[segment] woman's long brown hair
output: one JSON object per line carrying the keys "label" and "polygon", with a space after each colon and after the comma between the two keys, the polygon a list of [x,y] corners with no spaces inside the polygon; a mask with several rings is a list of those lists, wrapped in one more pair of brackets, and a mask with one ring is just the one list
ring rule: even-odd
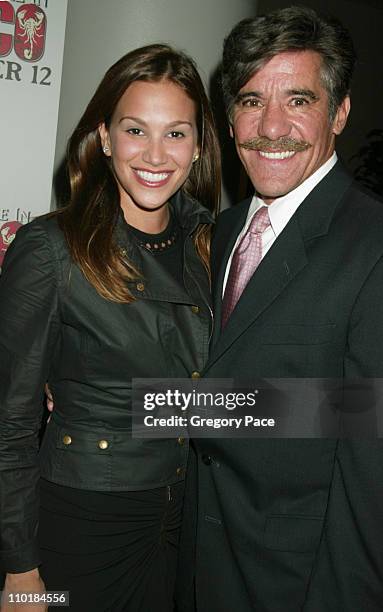
{"label": "woman's long brown hair", "polygon": [[[57,212],[60,226],[64,232],[72,259],[101,296],[116,302],[131,302],[133,299],[126,282],[138,278],[140,273],[121,254],[113,239],[113,235],[120,209],[119,191],[108,160],[103,153],[98,127],[103,121],[108,128],[118,102],[130,84],[137,80],[154,82],[166,79],[179,86],[195,102],[200,157],[193,165],[189,176],[181,189],[188,195],[200,202],[214,213],[218,210],[220,191],[220,151],[211,109],[200,77],[193,61],[186,55],[166,45],[154,44],[137,49],[125,55],[108,70],[85,111],[68,144],[67,165],[70,184],[70,202]],[[194,238],[196,249],[206,268],[209,269],[209,247],[210,229],[208,225],[201,225],[196,232]]]}

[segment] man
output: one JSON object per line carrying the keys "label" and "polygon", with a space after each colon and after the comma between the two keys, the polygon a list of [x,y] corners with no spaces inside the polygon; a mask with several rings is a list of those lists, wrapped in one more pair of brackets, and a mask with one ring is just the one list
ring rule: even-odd
{"label": "man", "polygon": [[[216,321],[210,357],[204,377],[257,380],[261,378],[314,378],[351,380],[383,377],[383,206],[374,197],[363,192],[338,162],[334,149],[336,136],[343,131],[350,109],[349,90],[355,55],[349,35],[337,21],[320,17],[310,9],[294,7],[240,22],[225,40],[223,62],[223,87],[231,131],[239,155],[255,189],[255,196],[224,212],[218,220],[213,247],[213,274]],[[195,569],[197,612],[377,612],[383,609],[383,448],[381,441],[321,439],[252,439],[197,439],[195,443],[198,459],[198,515]],[[186,500],[186,522],[192,516],[190,495]],[[191,595],[184,584],[184,602]]]}

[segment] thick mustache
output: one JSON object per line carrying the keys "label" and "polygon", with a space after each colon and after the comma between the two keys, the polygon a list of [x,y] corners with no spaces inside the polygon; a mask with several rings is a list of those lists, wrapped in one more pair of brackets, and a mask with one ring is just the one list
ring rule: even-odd
{"label": "thick mustache", "polygon": [[300,141],[286,137],[276,140],[272,140],[262,137],[258,137],[249,139],[239,144],[240,147],[249,150],[261,150],[266,152],[281,151],[281,150],[288,151],[293,151],[297,152],[306,150],[312,146],[311,144],[305,141]]}

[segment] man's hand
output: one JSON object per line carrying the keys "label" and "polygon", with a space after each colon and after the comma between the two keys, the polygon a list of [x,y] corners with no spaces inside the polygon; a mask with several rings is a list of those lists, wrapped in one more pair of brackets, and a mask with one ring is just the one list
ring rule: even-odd
{"label": "man's hand", "polygon": [[45,586],[40,576],[37,568],[27,572],[16,574],[7,574],[4,587],[3,595],[0,607],[0,612],[46,612],[48,608],[47,604],[43,603],[40,604],[35,602],[30,604],[26,603],[17,602],[17,594],[23,593],[42,594],[45,592]]}

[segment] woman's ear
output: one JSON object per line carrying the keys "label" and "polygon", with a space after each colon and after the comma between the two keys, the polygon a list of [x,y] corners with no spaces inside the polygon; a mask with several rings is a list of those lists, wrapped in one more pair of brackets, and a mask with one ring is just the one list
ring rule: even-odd
{"label": "woman's ear", "polygon": [[193,156],[192,161],[194,163],[199,159],[200,155],[200,148],[198,147],[196,147],[195,152]]}
{"label": "woman's ear", "polygon": [[101,123],[98,128],[100,136],[102,148],[104,153],[107,157],[111,157],[111,146],[110,142],[109,133],[105,125],[105,123]]}

